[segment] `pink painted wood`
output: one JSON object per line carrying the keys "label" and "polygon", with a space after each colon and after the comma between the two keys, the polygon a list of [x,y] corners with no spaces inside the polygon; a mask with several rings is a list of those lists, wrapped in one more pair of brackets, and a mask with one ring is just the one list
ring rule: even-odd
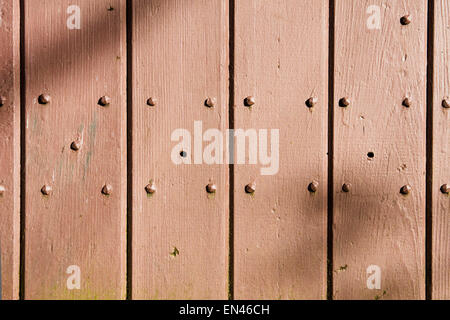
{"label": "pink painted wood", "polygon": [[[69,29],[67,22],[78,10],[72,7],[74,1],[27,0],[24,4],[25,41],[24,45],[26,81],[25,94],[26,121],[25,230],[25,249],[24,298],[29,299],[124,299],[126,294],[126,32],[126,8],[124,0],[82,0],[76,1],[80,14],[80,29]],[[51,101],[45,105],[39,97],[43,94],[50,96]],[[99,105],[103,96],[109,96],[109,105]],[[51,188],[48,195],[42,194],[43,185]],[[78,289],[77,274],[78,267],[80,272],[80,285]]]}
{"label": "pink painted wood", "polygon": [[[357,1],[337,0],[335,13],[334,138],[334,202],[333,295],[335,299],[423,299],[425,295],[425,199],[426,119],[427,7],[426,0],[402,1]],[[375,18],[379,9],[380,29],[368,27],[368,18]],[[405,16],[409,17],[411,23],[403,25],[400,19]],[[350,184],[348,193],[343,190],[343,184]],[[407,185],[412,187],[408,194],[402,194],[399,190],[408,191]],[[342,98],[348,98],[349,105],[345,107]],[[370,27],[378,24],[370,19]]]}
{"label": "pink painted wood", "polygon": [[[249,144],[246,145],[246,164],[235,164],[234,213],[234,294],[236,299],[322,299],[326,297],[326,248],[327,180],[328,38],[328,1],[311,1],[283,0],[271,1],[249,0],[235,2],[235,82],[234,119],[235,129],[254,130],[267,129],[270,138],[272,129],[279,130],[279,151],[279,166],[267,175],[263,175],[260,169],[270,166],[261,164],[261,148],[263,141],[259,141],[258,165],[249,164]],[[252,183],[257,184],[254,194],[246,193],[245,186]],[[251,95],[256,101],[251,107],[245,106],[244,99]],[[318,184],[316,192],[310,192],[307,187],[313,182]],[[268,138],[268,153],[276,142]],[[308,107],[306,101],[311,98],[312,104]]]}
{"label": "pink painted wood", "polygon": [[433,124],[433,134],[432,201],[432,299],[450,300],[450,220],[449,216],[450,210],[450,195],[444,191],[445,185],[450,186],[450,107],[450,54],[450,3],[445,0],[439,0],[435,2],[434,17],[435,28],[434,39],[434,59]]}
{"label": "pink painted wood", "polygon": [[0,241],[2,293],[0,299],[17,299],[19,295],[19,265],[20,245],[19,241],[20,225],[20,118],[20,64],[19,39],[20,17],[18,0],[5,0],[0,2],[0,95]]}
{"label": "pink painted wood", "polygon": [[[210,143],[202,142],[202,134],[208,129],[219,129],[223,135],[228,125],[228,1],[217,0],[169,1],[160,0],[150,1],[133,1],[133,37],[132,41],[133,89],[133,135],[132,146],[133,154],[132,173],[133,177],[132,230],[132,299],[222,299],[227,297],[228,261],[228,196],[229,192],[228,166],[223,164],[205,164],[200,150],[199,159],[204,164],[194,164],[194,146],[190,144],[183,149],[175,149],[178,143],[177,137],[172,141],[172,134],[181,129],[188,130],[194,144],[194,121],[201,121],[200,142],[196,142],[197,147],[205,147]],[[209,184],[216,184],[216,194],[208,194],[205,187]],[[173,160],[191,159],[192,164],[175,164]],[[213,107],[204,106],[208,97],[217,101]],[[146,185],[150,193],[156,187],[156,192],[147,194]],[[180,155],[184,151],[185,159]]]}

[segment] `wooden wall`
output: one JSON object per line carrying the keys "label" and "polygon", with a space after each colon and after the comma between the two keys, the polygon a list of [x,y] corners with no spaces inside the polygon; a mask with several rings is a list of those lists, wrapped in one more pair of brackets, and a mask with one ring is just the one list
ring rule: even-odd
{"label": "wooden wall", "polygon": [[450,48],[450,2],[443,0],[435,2],[434,13],[434,27],[433,80],[432,105],[428,106],[432,109],[432,143],[432,182],[430,186],[432,194],[432,218],[431,223],[432,243],[432,258],[431,297],[435,299],[450,300],[450,234],[450,198],[449,194],[450,182],[450,172],[449,168],[450,160]]}
{"label": "wooden wall", "polygon": [[[328,1],[309,1],[285,0],[265,2],[253,0],[249,1],[236,1],[235,13],[234,116],[234,128],[239,129],[279,129],[279,167],[275,174],[262,175],[260,170],[268,165],[236,164],[234,168],[234,293],[236,299],[320,299],[326,297],[326,232],[327,200],[327,161],[328,47]],[[249,108],[243,102],[249,95],[255,98],[255,104]],[[245,186],[251,183],[256,185],[254,194],[245,193]],[[317,192],[309,192],[308,185],[313,182],[318,184]],[[304,102],[311,98],[317,101],[309,108]],[[304,39],[305,34],[309,34],[309,40]]]}
{"label": "wooden wall", "polygon": [[[24,289],[23,294],[25,299],[67,298],[82,299],[125,299],[126,279],[126,34],[126,10],[125,1],[119,0],[91,1],[87,0],[78,2],[81,13],[81,29],[68,29],[66,9],[74,2],[68,1],[33,1],[24,2],[24,58],[23,65],[25,76],[24,99],[25,123],[23,127],[25,140],[24,179],[25,183],[23,216],[24,232]],[[70,274],[74,272],[70,266],[76,266],[81,274],[81,289],[68,290],[66,283]],[[102,96],[110,100],[107,105],[101,105]],[[51,100],[44,104],[41,95],[47,95]],[[104,192],[105,185],[110,188],[109,192]]]}
{"label": "wooden wall", "polygon": [[1,286],[3,299],[17,299],[19,295],[20,216],[20,85],[20,50],[19,43],[20,17],[19,0],[0,1],[1,8],[0,25],[0,41],[2,45],[0,49],[0,177],[0,244]]}
{"label": "wooden wall", "polygon": [[[425,198],[426,116],[427,10],[426,1],[407,1],[408,6],[396,0],[383,7],[383,1],[363,1],[353,2],[338,0],[336,4],[335,25],[334,112],[334,185],[333,248],[334,279],[333,294],[336,299],[370,299],[382,295],[394,299],[423,299],[425,295]],[[365,28],[367,18],[366,7],[377,3],[381,9],[381,30]],[[372,265],[378,266],[381,271],[381,289],[366,290],[367,269]],[[403,26],[399,17],[410,15],[411,23]],[[411,189],[406,195],[399,191],[409,185]],[[348,106],[339,105],[343,98],[350,100]],[[344,183],[350,185],[348,193],[342,190]]]}
{"label": "wooden wall", "polygon": [[[1,299],[450,299],[449,261],[450,109],[450,4],[445,0],[245,0],[0,0],[0,203]],[[240,134],[246,147],[244,155],[238,149]],[[210,152],[213,143],[225,143]],[[252,152],[251,140],[258,142]]]}

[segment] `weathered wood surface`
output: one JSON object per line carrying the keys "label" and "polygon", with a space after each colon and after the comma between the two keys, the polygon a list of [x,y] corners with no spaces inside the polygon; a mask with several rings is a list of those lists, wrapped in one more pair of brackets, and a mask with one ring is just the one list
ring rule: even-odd
{"label": "weathered wood surface", "polygon": [[[425,198],[426,118],[427,6],[425,0],[405,1],[357,1],[337,0],[335,14],[334,137],[334,203],[333,294],[335,299],[421,299],[425,298]],[[379,6],[381,15],[381,29],[367,29],[367,20],[371,15],[366,12],[370,5]],[[373,278],[367,283],[370,276],[375,277],[372,265],[379,266],[381,273],[381,288],[368,289],[374,286]],[[346,96],[350,103],[347,107],[339,107],[339,100]],[[411,190],[408,195],[400,194],[400,188],[410,184]],[[402,25],[400,19],[409,14],[411,21],[408,25]],[[342,192],[342,184],[350,184],[349,192]],[[410,99],[410,107],[405,107],[402,103],[405,98]]]}
{"label": "weathered wood surface", "polygon": [[[450,107],[450,50],[450,3],[445,0],[361,0],[233,0],[74,0],[0,0],[0,199],[0,238],[3,299],[18,299],[21,284],[24,299],[125,299],[128,279],[129,299],[326,299],[327,287],[334,299],[425,299],[426,283],[425,217],[429,213],[428,237],[431,278],[428,289],[433,299],[450,299],[449,195],[442,190],[450,183]],[[221,164],[207,164],[208,148],[218,134],[226,146],[228,127],[255,135],[254,152],[247,138],[243,155],[238,138],[233,143],[234,166],[229,167],[227,150],[218,150]],[[426,155],[427,105],[427,28],[434,27],[433,54],[432,104],[428,105],[430,154]],[[327,199],[331,199],[332,227],[331,286],[327,286]],[[270,129],[279,129],[279,168],[274,164],[275,140]],[[332,116],[328,112],[328,84],[331,80],[334,90]],[[333,78],[329,78],[329,43],[334,52]],[[434,3],[432,26],[427,24],[428,3]],[[179,133],[187,134],[191,141],[180,148]],[[48,94],[51,101],[45,105],[38,101],[40,94]],[[111,98],[107,106],[98,105],[102,95]],[[22,83],[20,79],[20,45],[23,50]],[[127,49],[131,83],[127,92]],[[254,182],[255,193],[249,195],[244,188]],[[25,238],[20,241],[21,208]],[[243,102],[250,95],[255,103],[250,107]],[[80,270],[80,289],[76,288],[76,271]],[[334,39],[329,39],[329,23],[333,24]],[[129,6],[128,36],[127,40],[126,2]],[[333,148],[333,160],[326,157],[329,146]],[[327,180],[328,170],[333,173],[332,187]],[[216,193],[207,193],[207,185],[214,185]],[[430,183],[426,188],[426,158]],[[402,186],[411,186],[406,195],[401,193]],[[42,186],[49,186],[48,195],[42,194]],[[21,115],[21,88],[25,113]],[[380,286],[374,281],[380,268]],[[20,184],[20,159],[24,164]],[[348,106],[339,106],[345,96]],[[331,2],[334,16],[328,17]],[[314,182],[315,193],[307,188]],[[79,7],[80,29],[76,22]],[[235,163],[243,156],[245,164]],[[260,137],[267,130],[267,141]],[[329,134],[334,145],[328,146]]]}
{"label": "weathered wood surface", "polygon": [[[126,8],[124,0],[76,1],[80,9],[81,29],[68,29],[66,20],[72,15],[66,11],[74,1],[26,0],[24,4],[25,70],[26,77],[25,98],[26,161],[25,188],[25,214],[24,299],[125,299],[126,287],[126,34]],[[52,98],[49,104],[39,104],[38,97],[42,94],[47,94]],[[110,96],[110,104],[106,106],[98,105],[101,96]],[[44,195],[40,190],[45,184],[53,189],[49,195]],[[101,192],[106,183],[113,188],[109,196]],[[80,271],[80,288],[76,289],[76,270],[78,266]],[[71,147],[73,141],[79,142],[79,151],[74,151]]]}
{"label": "weathered wood surface", "polygon": [[450,54],[450,2],[443,0],[435,1],[434,15],[435,30],[434,35],[434,67],[433,118],[433,134],[432,199],[432,299],[450,300],[450,220],[449,216],[450,210],[450,196],[442,191],[444,185],[450,186],[450,108]]}
{"label": "weathered wood surface", "polygon": [[20,97],[20,68],[19,33],[20,23],[19,0],[2,0],[0,4],[0,97],[0,242],[2,291],[0,299],[17,299],[19,295],[19,263],[20,245],[19,241],[20,225]]}
{"label": "weathered wood surface", "polygon": [[[219,129],[223,133],[228,126],[228,1],[216,0],[174,1],[143,1],[133,1],[132,58],[133,75],[132,144],[133,157],[132,166],[132,270],[132,299],[221,299],[227,297],[228,261],[228,196],[229,192],[228,167],[223,164],[194,164],[196,156],[194,146],[201,147],[202,134],[209,128]],[[192,145],[177,149],[178,137],[171,141],[171,134],[178,129],[187,129],[192,136]],[[201,120],[200,142],[194,142],[194,123]],[[217,103],[211,108],[205,107],[205,99],[214,97]],[[215,195],[206,193],[206,186],[211,183],[217,187]],[[172,159],[172,151],[176,160],[191,160],[192,164],[175,164]],[[148,194],[145,189],[146,185],[155,186],[156,192]],[[203,148],[210,144],[203,141]],[[179,155],[183,150],[185,157]]]}
{"label": "weathered wood surface", "polygon": [[[271,129],[279,129],[279,170],[270,175],[262,175],[260,169],[270,167],[260,163],[261,150],[258,144],[258,165],[249,164],[249,145],[246,146],[246,164],[234,164],[234,298],[239,299],[322,299],[326,297],[327,136],[328,82],[328,1],[268,1],[236,1],[235,16],[235,68],[234,129],[268,129],[268,157],[271,152]],[[245,193],[245,186],[254,181],[257,190],[252,194]],[[316,193],[308,192],[308,186],[313,180],[319,184]],[[244,106],[244,98],[254,96],[255,104],[250,107]],[[304,102],[311,97],[317,100],[313,108],[308,108]],[[267,145],[260,140],[262,146]]]}

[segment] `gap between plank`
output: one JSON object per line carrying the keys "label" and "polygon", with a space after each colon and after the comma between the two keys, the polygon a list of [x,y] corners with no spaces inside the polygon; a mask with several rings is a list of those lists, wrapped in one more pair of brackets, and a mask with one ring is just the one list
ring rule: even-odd
{"label": "gap between plank", "polygon": [[335,0],[329,0],[329,32],[328,39],[329,43],[328,58],[329,63],[328,68],[328,184],[327,197],[328,201],[327,212],[327,300],[333,300],[333,180],[334,171],[333,170],[334,144],[334,61],[335,46],[334,42],[335,30]]}
{"label": "gap between plank", "polygon": [[425,222],[426,226],[425,235],[425,248],[426,266],[425,277],[426,281],[425,286],[425,290],[426,300],[432,300],[432,228],[433,184],[432,178],[433,151],[433,101],[434,53],[434,0],[428,0],[428,17],[427,40],[427,77],[426,100],[426,183],[426,213]]}
{"label": "gap between plank", "polygon": [[[235,47],[235,0],[230,0],[229,5],[229,129],[234,129],[234,119],[235,77],[234,73],[235,59],[234,53]],[[234,300],[234,188],[235,184],[234,173],[234,166],[233,161],[230,161],[229,170],[229,259],[228,282],[228,300]]]}
{"label": "gap between plank", "polygon": [[133,188],[132,171],[133,167],[132,156],[132,135],[133,131],[132,104],[133,100],[132,97],[133,93],[132,78],[133,65],[132,60],[133,55],[132,46],[133,34],[132,30],[133,24],[133,9],[131,0],[126,0],[126,29],[127,73],[126,77],[127,89],[127,104],[126,108],[127,112],[127,178],[127,232],[126,239],[127,243],[126,280],[126,300],[132,300],[132,220],[133,206],[132,208]]}
{"label": "gap between plank", "polygon": [[19,278],[19,299],[24,301],[25,293],[25,218],[26,214],[25,207],[26,183],[25,179],[26,167],[25,165],[26,161],[26,133],[25,129],[26,121],[25,109],[26,95],[26,85],[25,62],[25,0],[20,0],[19,4],[20,8],[20,42],[19,46],[20,54],[20,127],[20,245]]}

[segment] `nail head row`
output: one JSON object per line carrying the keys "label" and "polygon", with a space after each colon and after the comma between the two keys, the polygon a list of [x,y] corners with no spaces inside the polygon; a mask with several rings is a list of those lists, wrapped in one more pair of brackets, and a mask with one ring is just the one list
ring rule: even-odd
{"label": "nail head row", "polygon": [[[401,194],[405,195],[409,194],[412,190],[412,187],[409,185],[405,185],[401,187],[400,192]],[[342,186],[342,191],[346,193],[350,192],[351,188],[351,184],[347,183],[344,183]],[[445,193],[444,191],[443,193]],[[442,188],[441,189],[442,191]]]}
{"label": "nail head row", "polygon": [[[216,106],[217,102],[216,98],[210,97],[209,97],[205,100],[204,105],[209,108],[212,108]],[[248,107],[252,106],[256,103],[256,99],[252,96],[249,96],[244,99],[244,105]],[[319,100],[315,97],[309,97],[305,102],[305,103],[307,107],[312,108],[318,101]],[[157,102],[156,98],[151,97],[147,99],[147,105],[152,106],[156,106]]]}
{"label": "nail head row", "polygon": [[[350,100],[346,97],[344,97],[339,100],[339,106],[344,108],[349,106],[350,104]],[[407,108],[408,108],[411,106],[412,102],[410,98],[406,97],[405,97],[402,102],[402,105]],[[442,101],[442,107],[447,109],[450,108],[450,99],[448,98],[444,98]],[[306,101],[306,105],[309,107],[312,106],[310,100],[313,98],[311,98]]]}
{"label": "nail head row", "polygon": [[[216,98],[210,97],[209,97],[205,100],[204,104],[206,107],[211,108],[215,107],[216,105]],[[152,107],[157,105],[158,101],[158,99],[153,97],[149,97],[146,102],[148,106],[152,106]]]}
{"label": "nail head row", "polygon": [[[149,194],[154,194],[156,191],[157,190],[155,184],[152,182],[148,184],[144,188],[148,195]],[[206,186],[206,191],[211,194],[215,193],[217,191],[217,187],[215,184],[211,183]]]}
{"label": "nail head row", "polygon": [[[49,104],[51,101],[51,96],[48,94],[40,94],[38,98],[38,103],[44,105]],[[102,106],[108,106],[111,102],[111,98],[108,96],[103,96],[98,100],[98,104]]]}
{"label": "nail head row", "polygon": [[[310,108],[314,107],[317,103],[318,101],[317,97],[310,97],[305,101],[305,105],[309,108]],[[244,99],[244,105],[248,107],[249,107],[253,106],[256,102],[256,100],[253,96],[249,96]]]}
{"label": "nail head row", "polygon": [[[53,190],[51,186],[46,184],[41,189],[41,193],[44,195],[48,196],[52,194]],[[101,192],[101,193],[105,195],[109,195],[111,194],[113,189],[111,185],[110,184],[106,184],[102,187]]]}
{"label": "nail head row", "polygon": [[[309,108],[314,107],[318,101],[317,97],[310,97],[305,101],[305,105]],[[52,98],[48,95],[44,94],[39,96],[38,100],[40,104],[46,104],[50,102]],[[216,106],[216,98],[208,97],[204,103],[206,107],[212,108]],[[249,96],[244,99],[244,105],[248,107],[252,106],[256,103],[256,99],[252,96]],[[106,96],[102,96],[99,100],[98,104],[104,106],[109,105],[111,101],[110,97]],[[339,107],[348,107],[351,102],[349,98],[344,97],[339,100]],[[147,99],[147,105],[152,106],[156,106],[158,102],[158,98],[151,97]],[[408,108],[411,106],[411,98],[405,97],[402,102],[402,105]],[[450,99],[446,98],[442,100],[442,107],[446,108],[450,108]],[[0,107],[6,102],[6,98],[0,96]]]}
{"label": "nail head row", "polygon": [[[253,182],[246,185],[245,190],[246,193],[253,194],[256,190],[256,183]],[[313,193],[314,193],[318,190],[319,184],[317,181],[312,181],[308,186],[308,190]],[[148,194],[152,194],[156,192],[156,187],[154,183],[151,183],[147,185],[146,184],[145,189]],[[105,184],[101,191],[105,195],[110,195],[113,189],[110,184]],[[409,185],[404,185],[400,190],[400,194],[407,195],[412,191],[412,187]],[[52,187],[48,185],[44,185],[41,189],[42,194],[49,195],[53,192]],[[217,190],[217,186],[214,184],[208,184],[206,187],[206,191],[209,193],[215,193]],[[450,184],[443,184],[440,189],[443,194],[450,194]],[[351,184],[345,182],[342,186],[342,191],[348,193],[351,189]],[[4,186],[0,185],[0,197],[4,194],[6,190]]]}

